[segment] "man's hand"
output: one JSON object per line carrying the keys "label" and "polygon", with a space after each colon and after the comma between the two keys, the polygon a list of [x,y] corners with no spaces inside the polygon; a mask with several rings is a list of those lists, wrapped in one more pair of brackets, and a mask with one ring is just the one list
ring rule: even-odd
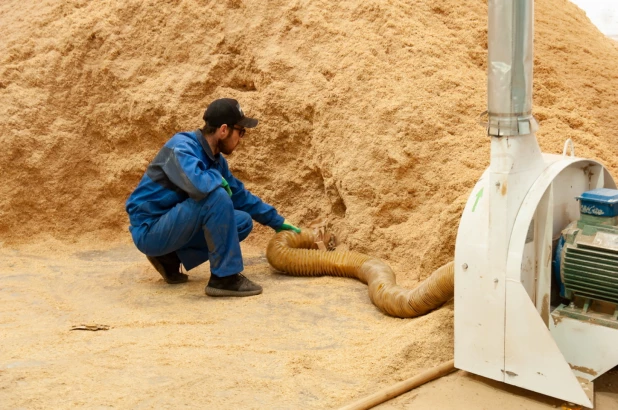
{"label": "man's hand", "polygon": [[293,225],[286,220],[284,220],[284,222],[279,229],[276,230],[277,233],[286,230],[290,230],[300,234],[301,230],[301,229]]}
{"label": "man's hand", "polygon": [[230,197],[232,196],[232,192],[230,188],[228,183],[225,178],[222,177],[222,186],[227,192]]}

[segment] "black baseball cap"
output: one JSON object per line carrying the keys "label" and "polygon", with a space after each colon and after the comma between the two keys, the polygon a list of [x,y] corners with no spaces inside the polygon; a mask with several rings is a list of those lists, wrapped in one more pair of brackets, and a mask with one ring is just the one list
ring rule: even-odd
{"label": "black baseball cap", "polygon": [[209,104],[204,114],[203,118],[207,125],[213,127],[217,128],[224,124],[231,126],[236,125],[247,128],[252,128],[258,125],[258,120],[253,118],[246,117],[238,101],[234,99],[226,98],[218,99]]}

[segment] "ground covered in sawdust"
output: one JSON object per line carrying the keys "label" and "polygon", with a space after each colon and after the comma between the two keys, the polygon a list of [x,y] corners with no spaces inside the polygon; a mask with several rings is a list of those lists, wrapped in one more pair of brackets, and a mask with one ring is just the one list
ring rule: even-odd
{"label": "ground covered in sawdust", "polygon": [[[40,246],[0,251],[0,262],[3,267],[0,304],[0,396],[3,408],[71,408],[75,407],[156,408],[177,408],[184,406],[199,408],[326,408],[344,404],[381,384],[386,385],[412,376],[428,365],[435,365],[453,353],[452,302],[433,314],[412,321],[387,317],[370,303],[366,286],[357,281],[339,278],[296,278],[273,274],[261,248],[245,247],[246,275],[265,286],[263,295],[244,299],[204,297],[203,291],[209,275],[207,269],[195,269],[188,284],[166,285],[132,244],[120,244],[104,249],[86,245],[79,250],[48,240],[47,251],[41,252]],[[110,326],[109,330],[90,331],[70,329],[81,324]]]}
{"label": "ground covered in sawdust", "polygon": [[[452,357],[452,304],[414,321],[384,317],[369,303],[365,286],[350,279],[273,277],[261,254],[271,232],[258,226],[244,247],[248,274],[266,286],[263,296],[239,300],[213,300],[202,295],[209,266],[198,267],[187,285],[165,286],[129,242],[123,203],[160,147],[174,132],[199,128],[204,107],[216,97],[237,97],[248,115],[261,119],[229,160],[233,172],[252,190],[302,227],[317,217],[326,217],[347,248],[386,259],[393,267],[401,284],[409,287],[452,258],[458,221],[470,190],[489,162],[489,143],[477,119],[486,106],[487,5],[485,0],[256,1],[150,0],[3,0],[0,4],[0,164],[0,329],[0,402],[16,407],[108,406],[113,407],[173,407],[179,402],[197,407],[320,408],[340,405],[375,386],[384,386]],[[539,142],[544,152],[560,153],[566,138],[574,139],[577,155],[601,161],[618,178],[618,80],[616,43],[602,36],[581,11],[566,0],[536,0],[534,113],[540,123]],[[109,331],[68,331],[80,322],[109,324]]]}

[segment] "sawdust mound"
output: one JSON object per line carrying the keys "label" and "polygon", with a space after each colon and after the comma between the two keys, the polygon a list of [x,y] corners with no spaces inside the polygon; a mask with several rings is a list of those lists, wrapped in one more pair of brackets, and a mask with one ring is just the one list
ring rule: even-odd
{"label": "sawdust mound", "polygon": [[[488,163],[489,143],[476,119],[486,106],[486,4],[485,0],[385,1],[264,1],[133,0],[123,1],[51,0],[4,0],[0,6],[0,136],[3,152],[0,158],[0,235],[5,242],[31,241],[40,232],[70,241],[92,232],[110,240],[127,234],[124,201],[161,145],[175,132],[200,127],[203,109],[212,99],[228,95],[241,100],[246,112],[262,120],[259,127],[246,137],[240,150],[229,159],[234,172],[250,189],[278,207],[284,215],[302,225],[319,216],[329,217],[351,249],[387,259],[412,279],[425,275],[452,257],[458,220],[470,190]],[[564,139],[573,138],[578,156],[600,159],[618,177],[618,150],[614,131],[618,128],[618,48],[595,29],[580,9],[565,0],[538,0],[536,4],[535,65],[535,115],[540,121],[539,141],[545,152],[561,152]]]}

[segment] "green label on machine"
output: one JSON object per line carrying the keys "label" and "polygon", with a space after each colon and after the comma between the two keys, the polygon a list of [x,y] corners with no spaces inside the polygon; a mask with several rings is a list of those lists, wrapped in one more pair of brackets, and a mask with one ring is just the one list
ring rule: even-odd
{"label": "green label on machine", "polygon": [[476,195],[476,199],[472,209],[472,212],[475,212],[475,210],[480,199],[483,195],[484,187],[479,190],[479,191]]}

